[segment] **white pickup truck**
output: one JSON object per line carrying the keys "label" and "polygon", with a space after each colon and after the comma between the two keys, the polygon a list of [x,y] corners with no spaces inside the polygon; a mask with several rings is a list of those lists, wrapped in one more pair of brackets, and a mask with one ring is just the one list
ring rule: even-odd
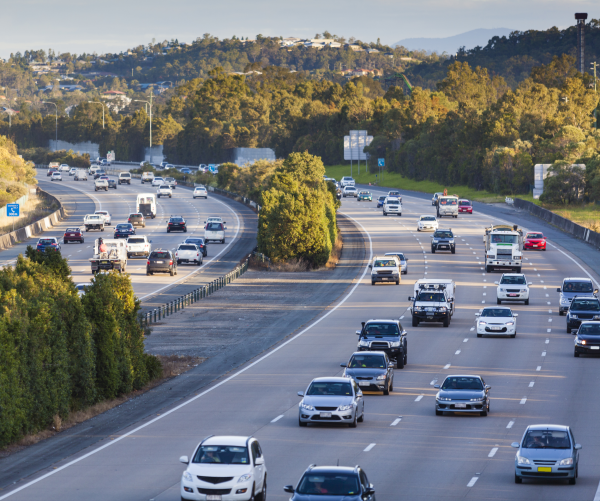
{"label": "white pickup truck", "polygon": [[127,261],[126,243],[121,239],[104,239],[103,241],[107,248],[107,252],[103,253],[99,253],[99,239],[96,239],[94,246],[94,253],[93,257],[89,259],[91,266],[92,275],[101,270],[116,270],[122,273],[126,271]]}
{"label": "white pickup truck", "polygon": [[94,181],[95,187],[95,191],[103,190],[108,191],[108,180],[99,178]]}
{"label": "white pickup truck", "polygon": [[134,256],[140,256],[149,257],[151,250],[151,246],[152,240],[148,240],[146,236],[139,236],[130,236],[127,240],[127,257],[130,258]]}
{"label": "white pickup truck", "polygon": [[202,253],[198,247],[194,244],[186,244],[184,243],[179,245],[177,249],[175,255],[178,266],[182,263],[187,263],[194,264],[200,266],[203,261],[203,257]]}
{"label": "white pickup truck", "polygon": [[97,214],[89,214],[84,217],[84,221],[85,231],[89,231],[95,229],[100,231],[104,231],[105,225],[105,220],[103,215]]}

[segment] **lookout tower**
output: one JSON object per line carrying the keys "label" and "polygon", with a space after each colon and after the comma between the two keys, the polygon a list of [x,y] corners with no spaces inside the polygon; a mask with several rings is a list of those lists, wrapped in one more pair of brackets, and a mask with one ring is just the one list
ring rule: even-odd
{"label": "lookout tower", "polygon": [[583,73],[585,69],[585,60],[584,56],[585,46],[585,24],[588,14],[586,13],[575,13],[575,17],[577,24],[577,70],[581,73]]}

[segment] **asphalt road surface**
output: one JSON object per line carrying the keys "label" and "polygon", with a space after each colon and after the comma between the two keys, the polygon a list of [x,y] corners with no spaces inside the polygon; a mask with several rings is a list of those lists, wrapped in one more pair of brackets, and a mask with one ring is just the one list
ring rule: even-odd
{"label": "asphalt road surface", "polygon": [[[408,275],[403,275],[401,285],[370,285],[366,258],[362,278],[323,315],[291,339],[190,399],[91,447],[6,489],[0,499],[28,499],[61,500],[84,496],[88,500],[179,500],[179,482],[184,466],[177,461],[181,455],[189,455],[200,440],[210,434],[254,435],[260,440],[266,459],[270,500],[290,499],[281,486],[295,483],[308,465],[362,465],[376,489],[378,500],[448,500],[471,499],[516,500],[597,501],[600,476],[600,436],[597,431],[600,402],[597,396],[600,385],[599,358],[573,356],[573,336],[566,334],[565,317],[559,317],[557,288],[565,276],[592,276],[597,285],[599,277],[583,267],[578,257],[550,240],[547,252],[526,252],[523,269],[532,285],[530,305],[515,304],[512,309],[519,314],[516,338],[476,338],[474,313],[487,304],[496,304],[494,281],[499,279],[500,273],[485,273],[482,234],[494,217],[479,213],[441,222],[441,227],[451,226],[457,236],[457,253],[430,253],[430,234],[416,232],[417,217],[435,212],[429,201],[405,196],[403,217],[384,217],[373,203],[344,199],[341,211],[354,219],[364,230],[369,256],[402,250],[410,258]],[[357,345],[356,329],[369,318],[399,318],[408,332],[408,364],[404,370],[395,370],[394,390],[389,396],[366,394],[366,419],[355,429],[330,425],[298,427],[298,391],[304,390],[314,377],[341,375],[340,362],[346,362]],[[577,486],[554,481],[514,483],[514,451],[509,444],[520,439],[527,424],[550,423],[571,425],[578,442],[582,445]],[[487,417],[456,415],[434,416],[434,383],[453,373],[481,374],[491,386],[491,412]],[[457,284],[456,313],[448,329],[434,324],[411,327],[407,300],[415,280],[422,278],[452,278]]]}

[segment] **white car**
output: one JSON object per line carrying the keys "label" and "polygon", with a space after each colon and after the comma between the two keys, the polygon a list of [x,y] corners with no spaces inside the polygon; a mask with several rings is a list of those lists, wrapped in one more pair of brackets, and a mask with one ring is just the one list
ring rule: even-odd
{"label": "white car", "polygon": [[87,173],[85,170],[81,169],[77,169],[76,173],[74,175],[74,180],[77,181],[83,180],[87,181],[88,180]]}
{"label": "white car", "polygon": [[422,231],[430,229],[434,231],[438,229],[438,222],[435,216],[429,215],[422,215],[419,220],[417,226],[417,231]]}
{"label": "white car", "polygon": [[218,241],[224,244],[225,242],[225,233],[226,227],[224,226],[225,222],[207,222],[205,229],[205,242],[214,241]]}
{"label": "white car", "polygon": [[383,215],[386,216],[389,214],[396,214],[401,217],[402,213],[402,205],[398,198],[386,197],[383,206]]}
{"label": "white car", "polygon": [[205,222],[204,220],[205,225],[205,229],[208,223],[215,222],[226,224],[227,223],[223,221],[222,217],[214,216],[213,217],[209,217]]}
{"label": "white car", "polygon": [[152,187],[156,187],[160,186],[164,183],[164,179],[161,177],[154,177],[151,182]]}
{"label": "white car", "polygon": [[352,197],[357,197],[358,191],[354,186],[347,186],[343,188],[343,190],[342,194],[344,198],[349,196]]}
{"label": "white car", "polygon": [[70,167],[68,164],[61,164],[59,168],[59,171],[64,172],[69,172],[71,168]]}
{"label": "white car", "polygon": [[[252,437],[232,436],[210,436],[198,444],[191,457],[184,456],[180,457],[180,461],[188,466],[182,475],[180,491],[181,500],[198,500],[245,501],[257,499],[266,500],[267,492],[267,471],[262,450],[256,438]],[[209,494],[216,491],[219,494]]]}
{"label": "white car", "polygon": [[198,247],[194,244],[188,243],[184,243],[179,245],[177,249],[175,255],[178,266],[183,263],[187,263],[194,264],[200,266],[203,261],[203,257],[202,253]]}
{"label": "white car", "polygon": [[475,314],[477,327],[477,337],[481,337],[484,335],[495,335],[506,336],[514,338],[517,333],[517,318],[518,314],[512,312],[511,308],[503,306],[492,306],[481,309],[480,312]]}
{"label": "white car", "polygon": [[81,297],[86,294],[87,291],[90,286],[91,288],[91,283],[80,283],[75,285],[76,288],[78,293],[78,296]]}
{"label": "white car", "polygon": [[128,259],[134,256],[138,256],[149,257],[152,249],[151,244],[153,240],[148,240],[146,236],[135,235],[128,237],[126,246]]}
{"label": "white car", "polygon": [[355,180],[350,176],[343,176],[340,182],[341,187],[352,186],[356,185],[355,184]]}
{"label": "white car", "polygon": [[51,174],[51,181],[62,181],[62,177],[60,172],[58,171],[56,171]]}
{"label": "white car", "polygon": [[209,170],[208,167],[208,165],[204,164],[199,164],[199,172],[205,173],[206,172]]}
{"label": "white car", "polygon": [[205,186],[198,186],[194,188],[193,194],[193,198],[202,198],[202,197],[206,199],[208,198],[208,195],[207,190]]}
{"label": "white car", "polygon": [[157,198],[161,198],[162,197],[167,196],[172,199],[172,191],[171,187],[167,184],[163,184],[158,188],[157,193]]}
{"label": "white car", "polygon": [[72,167],[72,169],[71,167],[68,173],[69,176],[74,176],[78,169],[76,167]]}
{"label": "white car", "polygon": [[504,273],[499,281],[494,284],[498,285],[497,290],[497,304],[501,304],[502,301],[524,301],[527,306],[529,303],[529,286],[533,282],[528,282],[524,274],[520,273]]}
{"label": "white car", "polygon": [[106,226],[110,226],[111,224],[112,219],[110,214],[108,211],[104,211],[100,210],[99,211],[95,211],[95,214],[103,216],[104,220]]}

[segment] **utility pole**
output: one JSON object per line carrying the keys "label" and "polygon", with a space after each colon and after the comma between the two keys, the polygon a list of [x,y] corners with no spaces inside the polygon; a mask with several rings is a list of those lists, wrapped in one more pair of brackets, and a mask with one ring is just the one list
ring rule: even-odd
{"label": "utility pole", "polygon": [[[598,66],[596,62],[592,62],[591,65],[591,69],[593,70],[594,78],[594,89],[596,95],[597,93],[597,66]],[[597,110],[597,104],[594,110],[595,125],[595,128],[598,129]]]}
{"label": "utility pole", "polygon": [[152,87],[150,90],[150,101],[140,100],[134,100],[137,102],[142,102],[148,104],[150,109],[150,149],[152,146],[152,104],[153,98]]}

